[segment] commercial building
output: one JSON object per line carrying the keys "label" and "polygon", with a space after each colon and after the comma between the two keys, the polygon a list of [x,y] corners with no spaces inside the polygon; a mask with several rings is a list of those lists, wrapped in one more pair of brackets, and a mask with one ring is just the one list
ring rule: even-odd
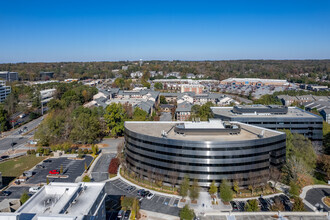
{"label": "commercial building", "polygon": [[204,86],[200,84],[182,84],[178,86],[181,88],[181,93],[188,92],[194,92],[195,94],[199,94],[203,93]]}
{"label": "commercial building", "polygon": [[0,80],[0,103],[4,102],[4,101],[6,98],[11,92],[11,88],[10,86],[6,86],[6,84],[4,80]]}
{"label": "commercial building", "polygon": [[41,90],[40,93],[41,100],[43,104],[45,104],[49,102],[54,96],[56,91],[56,89],[48,89],[44,90]]}
{"label": "commercial building", "polygon": [[237,180],[241,186],[247,186],[250,184],[259,184],[268,179],[271,166],[280,167],[285,163],[286,143],[286,137],[285,133],[238,122],[224,122],[220,120],[214,119],[207,122],[150,122],[143,121],[137,122],[129,121],[125,122],[125,145],[126,165],[129,170],[148,178],[148,176],[159,176],[163,177],[164,183],[174,183],[179,184],[186,174],[191,180],[197,179],[201,187],[209,187],[214,179],[218,184],[221,180],[226,179],[230,181]]}
{"label": "commercial building", "polygon": [[259,86],[288,86],[289,84],[290,83],[286,80],[270,79],[251,78],[229,78],[225,80],[223,80],[219,83],[221,84],[230,85],[242,85]]}
{"label": "commercial building", "polygon": [[14,213],[0,213],[0,219],[48,220],[55,220],[57,219],[62,220],[92,220],[102,220],[106,219],[105,200],[106,195],[105,190],[105,183],[54,183],[54,182],[44,186],[36,193]]}
{"label": "commercial building", "polygon": [[18,81],[18,74],[17,72],[1,71],[0,72],[0,79],[7,81]]}
{"label": "commercial building", "polygon": [[279,106],[271,105],[266,106],[264,105],[241,105],[243,106],[225,107],[210,107],[213,113],[215,118],[217,118],[228,121],[237,121],[262,127],[272,129],[278,130],[285,129],[289,130],[294,133],[299,133],[309,138],[313,141],[322,141],[322,126],[323,121],[322,117],[316,115],[296,107]]}

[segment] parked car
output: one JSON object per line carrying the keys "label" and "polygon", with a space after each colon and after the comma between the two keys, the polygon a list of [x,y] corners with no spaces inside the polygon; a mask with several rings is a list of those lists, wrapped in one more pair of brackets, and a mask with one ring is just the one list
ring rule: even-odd
{"label": "parked car", "polygon": [[61,173],[57,170],[53,170],[49,171],[49,174],[59,174]]}
{"label": "parked car", "polygon": [[137,191],[137,193],[138,195],[144,197],[142,195],[144,194],[145,190],[143,189],[141,189]]}
{"label": "parked car", "polygon": [[121,219],[124,215],[124,210],[120,210],[118,213],[117,218]]}
{"label": "parked car", "polygon": [[13,192],[9,191],[1,191],[0,194],[0,196],[8,196]]}
{"label": "parked car", "polygon": [[53,161],[49,159],[48,159],[47,159],[42,162],[49,163]]}
{"label": "parked car", "polygon": [[147,196],[147,200],[148,198],[149,200],[153,198],[154,196],[154,194],[150,192]]}
{"label": "parked car", "polygon": [[127,210],[124,215],[124,219],[129,219],[131,212],[130,210]]}
{"label": "parked car", "polygon": [[36,168],[40,168],[41,169],[45,168],[45,166],[40,164],[36,165]]}
{"label": "parked car", "polygon": [[142,197],[147,197],[149,195],[150,191],[146,191],[142,193]]}
{"label": "parked car", "polygon": [[238,207],[236,203],[233,201],[229,202],[231,203],[233,210],[234,211],[238,211]]}
{"label": "parked car", "polygon": [[29,193],[35,193],[39,191],[40,187],[33,187],[29,188]]}

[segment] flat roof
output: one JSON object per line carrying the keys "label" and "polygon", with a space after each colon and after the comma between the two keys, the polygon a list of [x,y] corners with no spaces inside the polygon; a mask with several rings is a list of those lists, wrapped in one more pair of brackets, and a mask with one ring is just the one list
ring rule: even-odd
{"label": "flat roof", "polygon": [[[161,135],[164,131],[167,132],[167,139],[183,140],[188,141],[244,141],[249,140],[260,139],[259,136],[263,131],[263,136],[264,138],[276,136],[284,133],[281,132],[238,122],[229,122],[232,124],[237,124],[241,126],[241,131],[239,134],[229,135],[231,134],[221,135],[210,135],[200,134],[186,135],[178,134],[174,131],[174,127],[178,124],[182,124],[184,122],[156,121],[125,121],[125,128],[133,132],[139,133],[141,134],[159,138],[165,138]],[[198,123],[204,124],[198,127],[207,128],[207,122],[192,122],[186,121],[184,126],[193,126],[191,124],[195,124],[196,127]]]}
{"label": "flat roof", "polygon": [[321,118],[320,116],[316,115],[304,110],[297,107],[288,107],[288,111],[287,114],[237,114],[232,111],[233,107],[211,107],[212,112],[216,115],[220,115],[225,117],[242,118],[250,117],[251,118]]}
{"label": "flat roof", "polygon": [[46,214],[50,215],[59,214],[73,215],[77,216],[82,215],[87,215],[93,205],[103,189],[105,185],[104,183],[55,183],[57,182],[48,184],[43,187],[30,199],[22,206],[17,210],[17,213],[29,213]]}

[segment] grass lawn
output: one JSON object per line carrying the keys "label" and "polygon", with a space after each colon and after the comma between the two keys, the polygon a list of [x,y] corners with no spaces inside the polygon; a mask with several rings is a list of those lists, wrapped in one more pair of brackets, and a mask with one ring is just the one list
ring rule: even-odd
{"label": "grass lawn", "polygon": [[1,163],[0,164],[0,172],[2,172],[2,176],[9,177],[16,177],[20,176],[23,172],[30,169],[40,162],[46,158],[47,157],[37,157],[34,155],[27,155],[21,157],[5,161]]}

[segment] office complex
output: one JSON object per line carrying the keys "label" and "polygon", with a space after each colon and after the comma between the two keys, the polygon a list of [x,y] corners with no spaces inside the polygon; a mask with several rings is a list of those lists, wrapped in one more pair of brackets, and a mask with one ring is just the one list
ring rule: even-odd
{"label": "office complex", "polygon": [[285,86],[289,85],[289,82],[287,80],[269,79],[251,78],[229,78],[225,80],[223,80],[219,83],[221,84],[230,85],[242,85],[259,86]]}
{"label": "office complex", "polygon": [[53,182],[48,185],[45,185],[26,202],[14,213],[0,213],[0,219],[16,219],[32,220],[36,219],[41,220],[50,220],[48,219],[57,220],[81,220],[86,219],[101,220],[106,219],[105,200],[106,195],[105,190],[105,183],[57,183]]}
{"label": "office complex", "polygon": [[0,72],[0,79],[7,81],[17,81],[18,79],[18,74],[17,72],[1,71]]}
{"label": "office complex", "polygon": [[258,127],[238,122],[224,122],[217,119],[213,119],[208,122],[147,122],[143,121],[137,122],[130,121],[125,123],[125,145],[126,165],[128,169],[146,178],[152,174],[156,176],[164,176],[164,183],[180,183],[184,176],[188,175],[191,180],[197,179],[200,185],[207,188],[213,180],[219,182],[224,179],[231,181],[237,179],[241,186],[247,186],[252,183],[258,184],[265,181],[269,176],[269,171],[271,166],[280,167],[285,163],[286,143],[286,137],[285,133]]}
{"label": "office complex", "polygon": [[322,141],[322,133],[323,121],[322,117],[313,114],[309,112],[303,110],[297,107],[292,107],[272,105],[241,105],[243,106],[225,107],[210,107],[215,117],[227,121],[237,121],[270,129],[274,129],[278,130],[285,129],[289,130],[294,133],[302,134],[307,137],[313,141],[317,142]]}
{"label": "office complex", "polygon": [[11,92],[11,88],[10,86],[6,86],[6,85],[5,81],[1,80],[0,81],[0,103],[4,102],[4,101],[6,98]]}

